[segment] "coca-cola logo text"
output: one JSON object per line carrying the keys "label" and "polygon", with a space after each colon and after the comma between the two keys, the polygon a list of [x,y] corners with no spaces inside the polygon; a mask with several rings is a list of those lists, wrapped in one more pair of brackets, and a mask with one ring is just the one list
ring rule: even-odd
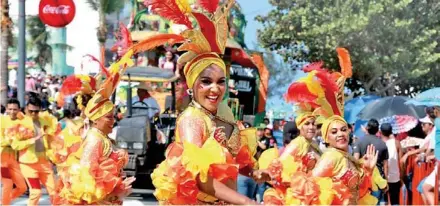
{"label": "coca-cola logo text", "polygon": [[60,28],[60,27],[64,27],[67,25],[74,19],[75,15],[75,5],[73,1],[74,0],[40,0],[39,9],[39,16],[42,22],[50,26]]}
{"label": "coca-cola logo text", "polygon": [[68,14],[69,12],[70,6],[66,5],[55,6],[47,5],[45,7],[44,5],[43,12],[45,14]]}

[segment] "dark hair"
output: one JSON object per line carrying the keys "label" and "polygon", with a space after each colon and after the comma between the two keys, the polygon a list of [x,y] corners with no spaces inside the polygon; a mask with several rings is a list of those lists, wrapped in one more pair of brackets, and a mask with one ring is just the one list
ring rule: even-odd
{"label": "dark hair", "polygon": [[375,119],[370,119],[367,125],[367,130],[370,135],[376,135],[379,130],[379,122]]}
{"label": "dark hair", "polygon": [[[82,106],[86,107],[87,105],[87,104],[92,97],[93,96],[88,94],[85,94],[81,95],[82,99],[82,103],[81,101]],[[73,98],[73,103],[75,107],[75,109],[78,109],[78,106],[77,101],[76,101],[79,96],[78,95]]]}
{"label": "dark hair", "polygon": [[392,125],[389,123],[385,123],[381,125],[380,128],[381,132],[384,136],[389,137],[392,133]]}
{"label": "dark hair", "polygon": [[75,115],[70,111],[72,110],[64,109],[63,112],[64,117],[70,119],[74,117],[73,115]]}
{"label": "dark hair", "polygon": [[6,107],[3,105],[1,105],[1,114],[4,114],[6,111]]}
{"label": "dark hair", "polygon": [[268,130],[270,131],[270,135],[273,136],[273,130],[269,128],[265,128],[264,131],[264,133],[267,129]]}
{"label": "dark hair", "polygon": [[426,107],[425,110],[426,114],[431,118],[434,119],[436,118],[435,111],[435,107]]}
{"label": "dark hair", "polygon": [[298,135],[299,137],[299,131],[297,127],[295,122],[294,121],[290,121],[286,123],[283,128],[283,139],[284,143],[289,142],[296,138]]}
{"label": "dark hair", "polygon": [[42,107],[42,103],[41,99],[36,96],[30,96],[28,101],[27,104],[28,105],[33,105],[41,108]]}
{"label": "dark hair", "polygon": [[19,107],[20,107],[20,103],[19,100],[15,99],[16,98],[12,98],[8,100],[7,105],[11,104],[15,104]]}

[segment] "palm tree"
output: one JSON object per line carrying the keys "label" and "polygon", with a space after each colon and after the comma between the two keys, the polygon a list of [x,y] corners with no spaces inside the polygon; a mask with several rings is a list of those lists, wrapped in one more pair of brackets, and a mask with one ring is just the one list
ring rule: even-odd
{"label": "palm tree", "polygon": [[106,15],[116,12],[121,10],[124,6],[125,1],[123,0],[87,0],[93,10],[98,11],[99,15],[99,26],[97,29],[97,37],[100,45],[101,55],[101,62],[105,64],[105,45],[107,33],[106,19]]}
{"label": "palm tree", "polygon": [[9,0],[1,0],[1,38],[2,36],[1,43],[1,55],[0,57],[1,61],[0,65],[1,69],[0,74],[0,102],[2,105],[6,105],[7,99],[8,74],[8,49],[12,44],[12,21],[9,15]]}
{"label": "palm tree", "polygon": [[30,49],[36,49],[37,53],[37,55],[34,60],[41,69],[45,68],[46,64],[50,64],[52,61],[52,49],[50,45],[48,44],[49,34],[47,30],[46,31],[46,26],[40,19],[38,15],[34,16],[32,16],[28,17],[26,22],[27,24],[27,32],[30,36],[31,38]]}

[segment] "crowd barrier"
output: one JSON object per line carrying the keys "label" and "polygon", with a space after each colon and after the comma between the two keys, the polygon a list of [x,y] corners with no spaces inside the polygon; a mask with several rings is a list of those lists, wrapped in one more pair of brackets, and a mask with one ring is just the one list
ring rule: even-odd
{"label": "crowd barrier", "polygon": [[[405,170],[405,175],[412,174],[411,188],[402,189],[400,196],[400,205],[425,205],[422,196],[418,191],[417,188],[420,182],[426,177],[434,170],[435,166],[435,162],[416,162],[416,155],[411,155],[413,156],[408,157]],[[434,189],[436,198],[438,196],[438,189]],[[436,184],[435,188],[438,188],[438,178],[436,178]],[[438,205],[438,198],[437,198],[435,204]]]}

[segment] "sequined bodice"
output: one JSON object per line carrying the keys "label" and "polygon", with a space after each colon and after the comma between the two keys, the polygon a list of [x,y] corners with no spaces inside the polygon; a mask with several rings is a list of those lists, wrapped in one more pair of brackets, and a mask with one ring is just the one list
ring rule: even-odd
{"label": "sequined bodice", "polygon": [[356,163],[349,158],[347,154],[344,153],[345,158],[342,160],[347,162],[347,167],[346,167],[342,170],[334,177],[332,178],[336,181],[340,181],[349,188],[350,192],[352,195],[350,199],[350,204],[356,204],[359,198],[359,193],[360,183],[362,179],[362,173]]}
{"label": "sequined bodice", "polygon": [[[195,118],[205,123],[205,127],[200,129],[205,131],[205,136],[201,138],[203,142],[211,136],[215,139],[230,152],[233,156],[237,155],[240,149],[241,145],[241,141],[239,135],[239,130],[236,124],[228,121],[212,114],[196,103],[192,102],[186,110],[179,117],[177,121],[178,125],[180,121],[184,121],[184,118],[182,118],[182,115],[190,115]],[[201,126],[199,125],[195,125],[194,128],[185,128],[188,129],[194,129]],[[194,131],[193,134],[197,134],[199,132]],[[180,140],[181,137],[176,138]],[[179,131],[177,135],[179,136]]]}

